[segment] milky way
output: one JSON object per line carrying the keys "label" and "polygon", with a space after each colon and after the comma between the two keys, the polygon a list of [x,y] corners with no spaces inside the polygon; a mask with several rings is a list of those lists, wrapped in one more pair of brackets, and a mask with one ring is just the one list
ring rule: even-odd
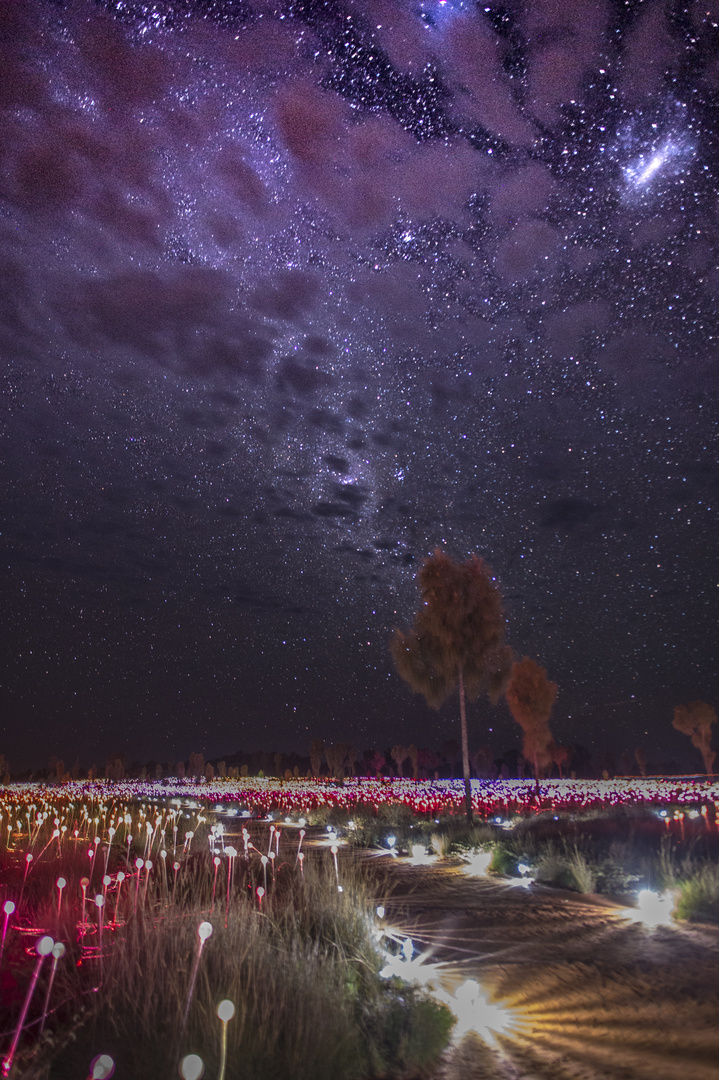
{"label": "milky way", "polygon": [[[717,701],[716,410],[719,6],[603,3],[318,2],[37,3],[0,8],[0,346],[3,358],[2,565],[5,602],[0,749],[17,765],[57,754],[89,763],[118,748],[138,758],[228,754],[240,747],[306,748],[312,736],[383,746],[398,740],[439,746],[455,718],[453,705],[434,714],[397,679],[386,649],[392,626],[409,623],[417,599],[416,568],[437,545],[462,558],[475,550],[489,561],[505,596],[510,644],[543,663],[561,688],[552,723],[558,738],[600,748],[680,758],[686,741],[670,729],[673,705],[696,698]],[[500,752],[518,740],[507,710],[477,705],[471,738]]]}

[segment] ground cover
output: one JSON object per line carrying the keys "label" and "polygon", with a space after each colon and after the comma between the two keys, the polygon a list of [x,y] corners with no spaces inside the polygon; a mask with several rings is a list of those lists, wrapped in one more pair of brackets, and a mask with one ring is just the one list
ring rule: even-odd
{"label": "ground cover", "polygon": [[[639,995],[639,1024],[653,984],[665,996],[673,962],[693,970],[668,997],[688,1032],[689,1001],[695,1001],[697,1036],[678,1037],[675,1059],[691,1061],[697,1078],[708,1076],[706,1014],[719,1003],[707,997],[705,979],[715,979],[719,905],[719,841],[715,821],[716,786],[698,781],[589,785],[567,781],[540,788],[520,782],[477,788],[477,802],[486,805],[485,819],[469,830],[460,811],[463,792],[446,782],[434,787],[429,812],[426,785],[397,781],[220,783],[12,785],[0,792],[0,1049],[3,1074],[30,1080],[103,1073],[103,1053],[133,1078],[191,1075],[201,1058],[208,1076],[305,1078],[454,1076],[467,1053],[486,1077],[509,1075],[485,1017],[497,1012],[492,994],[522,1002],[523,1030],[510,1036],[516,1076],[546,1076],[549,1021],[527,1002],[550,970],[567,985],[561,1024],[589,1023],[592,1006],[575,1004],[623,969]],[[507,975],[507,941],[527,940],[527,958]],[[618,1029],[612,1011],[595,1015],[616,1052]],[[657,960],[652,978],[638,974],[642,943]],[[593,1073],[585,1061],[574,1076],[645,1076],[644,1072]],[[672,935],[661,972],[662,937]],[[461,964],[457,958],[453,937],[463,941]]]}

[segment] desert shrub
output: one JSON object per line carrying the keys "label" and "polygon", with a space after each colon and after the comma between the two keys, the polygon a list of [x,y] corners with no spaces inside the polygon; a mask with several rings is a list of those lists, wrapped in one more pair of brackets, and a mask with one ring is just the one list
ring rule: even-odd
{"label": "desert shrub", "polygon": [[451,835],[447,832],[436,831],[431,834],[430,841],[432,849],[438,857],[443,859],[450,856],[452,845],[452,840]]}
{"label": "desert shrub", "polygon": [[518,873],[517,867],[520,860],[519,856],[504,842],[500,841],[495,844],[492,851],[492,858],[489,865],[488,872],[508,876],[516,876]]}
{"label": "desert shrub", "polygon": [[352,824],[343,829],[343,836],[352,847],[359,848],[367,848],[380,846],[382,838],[386,833],[387,829],[379,825],[376,819],[368,817],[351,818]]}
{"label": "desert shrub", "polygon": [[597,867],[576,845],[572,849],[568,849],[565,854],[569,878],[571,882],[570,887],[581,893],[595,893],[599,875]]}
{"label": "desert shrub", "polygon": [[558,850],[553,843],[548,843],[535,862],[535,878],[540,883],[559,888],[571,889],[575,887],[575,882],[567,854]]}
{"label": "desert shrub", "polygon": [[459,852],[474,851],[494,843],[496,838],[495,830],[491,826],[479,824],[469,828],[465,824],[457,829],[453,837],[453,849]]}
{"label": "desert shrub", "polygon": [[368,1045],[372,1048],[371,1059],[372,1075],[407,1075],[409,1065],[412,1077],[420,1078],[434,1073],[440,1050],[448,1043],[454,1019],[449,1010],[432,999],[426,997],[415,987],[394,982],[387,986],[385,1000],[380,999],[366,1021],[369,1038]]}
{"label": "desert shrub", "polygon": [[326,827],[329,824],[336,824],[338,820],[338,811],[328,803],[308,810],[305,816],[308,823],[312,826]]}
{"label": "desert shrub", "polygon": [[403,803],[397,802],[382,802],[378,808],[378,821],[381,825],[396,831],[401,830],[409,830],[409,827],[414,824],[416,819],[411,807]]}
{"label": "desert shrub", "polygon": [[481,824],[468,827],[466,820],[461,819],[443,825],[439,828],[432,829],[429,840],[434,851],[439,857],[444,858],[454,854],[458,855],[477,851],[493,844],[495,840],[495,832],[490,826]]}
{"label": "desert shrub", "polygon": [[691,921],[719,923],[719,865],[705,864],[678,883],[678,897],[675,907],[675,915],[679,918]]}
{"label": "desert shrub", "polygon": [[630,873],[621,860],[610,857],[599,862],[595,891],[607,895],[617,895],[626,893],[641,880],[641,875]]}

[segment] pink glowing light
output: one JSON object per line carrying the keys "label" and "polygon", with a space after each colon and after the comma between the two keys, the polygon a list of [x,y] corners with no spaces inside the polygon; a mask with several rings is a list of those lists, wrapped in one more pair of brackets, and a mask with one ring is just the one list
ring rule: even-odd
{"label": "pink glowing light", "polygon": [[7,1077],[10,1073],[13,1060],[31,1001],[38,979],[42,963],[45,957],[51,953],[55,943],[49,935],[45,935],[38,940],[35,947],[38,958],[26,994],[9,1049],[2,1061],[1,1069],[3,1076]]}

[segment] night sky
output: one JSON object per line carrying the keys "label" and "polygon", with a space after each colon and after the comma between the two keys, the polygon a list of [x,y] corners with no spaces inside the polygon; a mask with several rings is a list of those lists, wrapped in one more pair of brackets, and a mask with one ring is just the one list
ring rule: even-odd
{"label": "night sky", "polygon": [[[46,764],[51,754],[89,764],[118,749],[137,759],[229,755],[240,747],[307,751],[312,736],[383,747],[398,741],[436,747],[457,733],[455,701],[433,713],[395,674],[386,646],[394,625],[408,626],[418,602],[416,570],[437,545],[462,560],[475,551],[488,561],[504,593],[510,645],[541,662],[560,687],[551,725],[559,741],[681,758],[698,769],[700,757],[671,726],[673,705],[701,698],[717,706],[717,369],[719,264],[719,2],[417,0],[51,3],[4,0],[0,8],[0,330],[2,392],[0,748],[15,769]],[[497,754],[521,740],[507,710],[480,702],[470,708],[470,746],[488,742]]]}

